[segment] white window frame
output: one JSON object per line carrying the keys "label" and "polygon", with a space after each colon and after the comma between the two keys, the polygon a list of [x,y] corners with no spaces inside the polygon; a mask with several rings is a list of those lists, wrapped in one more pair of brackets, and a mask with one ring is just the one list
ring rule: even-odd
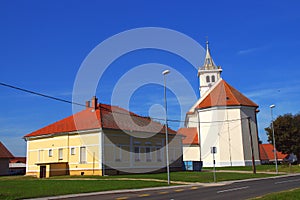
{"label": "white window frame", "polygon": [[[135,146],[134,149],[134,157],[136,162],[139,162],[140,160],[140,156],[141,148],[139,146]],[[136,151],[137,150],[139,151]]]}
{"label": "white window frame", "polygon": [[[80,163],[87,163],[87,150],[85,146],[81,146],[83,147],[80,147],[79,160]],[[84,153],[83,151],[84,149]]]}
{"label": "white window frame", "polygon": [[122,158],[122,145],[116,145],[115,148],[115,152],[114,150],[115,155],[114,155],[116,163],[117,162],[121,162]]}
{"label": "white window frame", "polygon": [[70,150],[70,154],[72,155],[76,155],[76,148],[75,147],[71,147]]}
{"label": "white window frame", "polygon": [[148,147],[149,146],[145,147],[146,161],[147,162],[151,162],[152,161],[151,148],[150,146]]}
{"label": "white window frame", "polygon": [[63,160],[63,148],[59,148],[58,151],[58,156],[59,160]]}
{"label": "white window frame", "polygon": [[156,147],[156,154],[157,160],[156,158],[157,162],[162,162],[163,158],[162,157],[162,151],[161,147]]}
{"label": "white window frame", "polygon": [[53,157],[53,150],[51,149],[48,150],[48,155],[49,157]]}

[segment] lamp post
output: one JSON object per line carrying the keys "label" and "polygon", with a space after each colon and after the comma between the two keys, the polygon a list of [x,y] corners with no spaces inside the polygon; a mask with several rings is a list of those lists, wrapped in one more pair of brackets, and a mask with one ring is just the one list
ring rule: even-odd
{"label": "lamp post", "polygon": [[275,107],[274,103],[273,105],[270,105],[271,114],[272,124],[272,130],[273,144],[274,150],[273,148],[274,154],[275,163],[276,169],[276,174],[278,174],[278,170],[277,159],[276,146],[275,142],[274,127],[273,111],[273,107],[274,109]]}
{"label": "lamp post", "polygon": [[168,186],[170,183],[170,178],[169,161],[169,157],[168,140],[168,127],[167,110],[167,105],[166,88],[166,75],[170,73],[170,70],[164,70],[162,73],[162,74],[164,78],[164,96],[165,112],[165,129],[166,145],[166,158],[167,172],[168,182]]}

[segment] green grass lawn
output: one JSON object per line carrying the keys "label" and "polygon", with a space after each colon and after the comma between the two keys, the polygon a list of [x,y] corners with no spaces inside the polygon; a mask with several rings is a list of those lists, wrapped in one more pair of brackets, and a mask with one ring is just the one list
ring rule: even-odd
{"label": "green grass lawn", "polygon": [[[278,165],[278,170],[279,172],[294,173],[300,173],[300,166],[298,165],[291,165],[291,166],[280,164],[282,165]],[[219,167],[215,169],[218,170],[230,170],[247,171],[252,171],[252,166],[248,166],[242,167],[244,166],[239,166],[235,167],[235,166],[233,167]],[[275,172],[275,165],[257,165],[256,168],[258,172]],[[212,168],[203,168],[203,170],[212,170]]]}
{"label": "green grass lawn", "polygon": [[6,178],[2,177],[0,180],[0,199],[18,199],[40,197],[50,196],[54,196],[66,194],[70,194],[91,192],[113,190],[123,189],[142,188],[151,187],[166,186],[167,184],[163,182],[144,181],[130,180],[125,181],[115,180],[103,180],[99,179],[93,180],[66,180],[44,179],[39,179],[26,177],[22,177]]}
{"label": "green grass lawn", "polygon": [[300,198],[300,188],[292,190],[282,192],[274,193],[266,195],[262,197],[256,198],[254,199],[265,200],[299,200]]}

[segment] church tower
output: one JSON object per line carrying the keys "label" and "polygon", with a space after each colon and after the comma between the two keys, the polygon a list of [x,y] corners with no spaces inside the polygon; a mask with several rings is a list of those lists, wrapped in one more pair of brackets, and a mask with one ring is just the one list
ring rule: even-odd
{"label": "church tower", "polygon": [[221,78],[220,73],[221,75],[222,70],[220,66],[216,66],[211,56],[209,47],[209,43],[207,40],[206,45],[206,55],[204,63],[205,64],[201,67],[199,67],[198,72],[199,81],[200,85],[199,90],[200,88],[200,97],[203,97],[204,93],[214,84]]}

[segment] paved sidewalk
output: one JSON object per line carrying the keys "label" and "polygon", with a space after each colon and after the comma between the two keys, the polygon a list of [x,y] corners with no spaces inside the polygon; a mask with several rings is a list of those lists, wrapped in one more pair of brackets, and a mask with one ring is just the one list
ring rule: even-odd
{"label": "paved sidewalk", "polygon": [[[65,178],[63,179],[54,179],[57,180],[64,180],[62,181],[70,180],[68,181],[77,180],[94,180],[98,181],[113,180],[131,180],[146,181],[163,182],[167,183],[167,180],[155,179],[137,178],[111,178],[107,179],[105,178],[101,179],[93,178]],[[214,186],[219,185],[223,185],[219,183],[209,183],[193,182],[175,181],[169,181],[173,184],[186,185],[196,185],[207,186],[211,186],[213,184]],[[172,186],[168,186],[166,187],[170,187]]]}
{"label": "paved sidewalk", "polygon": [[143,192],[157,190],[161,190],[178,188],[182,188],[196,186],[206,187],[213,186],[220,186],[225,184],[217,183],[205,183],[207,184],[200,183],[202,184],[195,183],[191,183],[187,185],[168,186],[158,187],[145,188],[137,189],[131,189],[115,190],[98,192],[86,193],[75,194],[65,195],[56,196],[39,198],[26,199],[29,200],[48,200],[63,199],[75,197],[82,197],[94,195],[100,195],[115,194],[119,194],[131,192]]}

